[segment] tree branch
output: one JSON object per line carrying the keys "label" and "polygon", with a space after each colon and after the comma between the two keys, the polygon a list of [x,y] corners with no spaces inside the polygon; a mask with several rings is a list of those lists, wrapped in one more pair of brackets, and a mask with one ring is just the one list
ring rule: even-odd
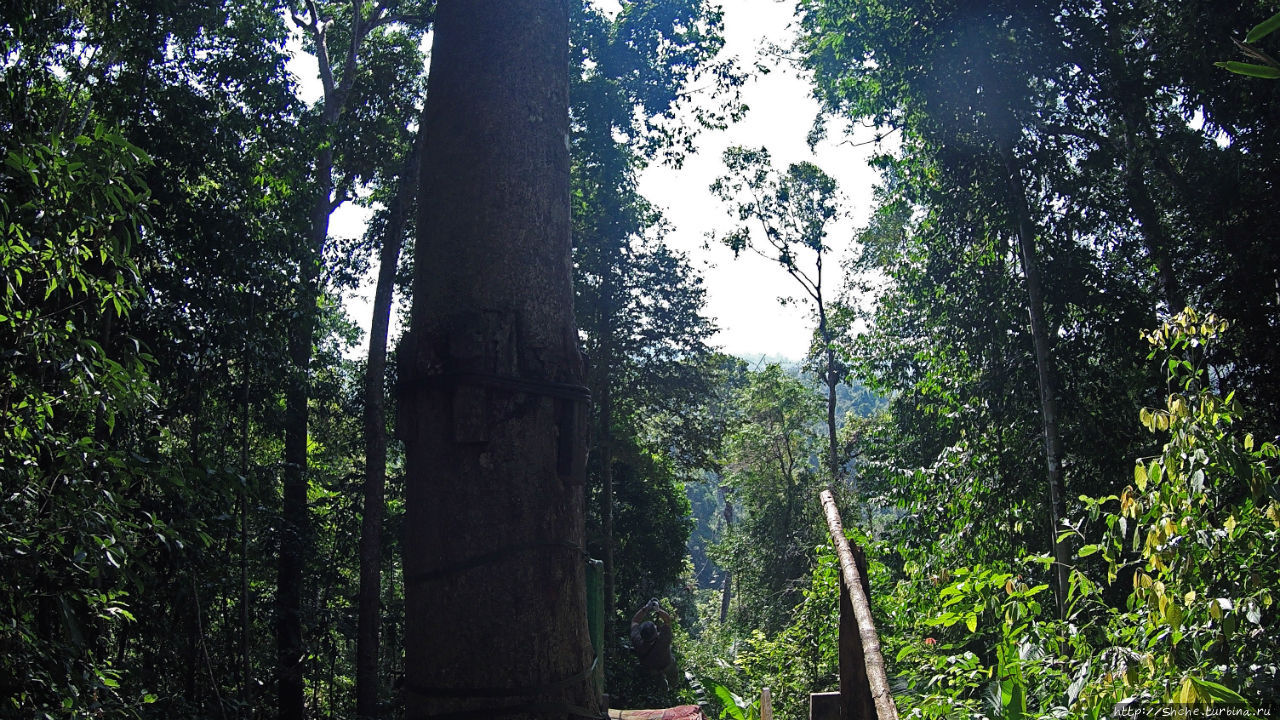
{"label": "tree branch", "polygon": [[340,112],[353,85],[356,77],[355,69],[361,44],[368,29],[363,27],[363,18],[361,12],[361,0],[351,0],[352,11],[351,34],[351,47],[343,67],[343,74],[339,82],[337,102],[339,112]]}
{"label": "tree branch", "polygon": [[311,22],[304,26],[311,32],[315,48],[320,76],[322,83],[326,111],[334,94],[334,79],[327,46],[326,37],[327,23],[320,20],[319,10],[314,0],[306,0],[306,4],[311,17]]}

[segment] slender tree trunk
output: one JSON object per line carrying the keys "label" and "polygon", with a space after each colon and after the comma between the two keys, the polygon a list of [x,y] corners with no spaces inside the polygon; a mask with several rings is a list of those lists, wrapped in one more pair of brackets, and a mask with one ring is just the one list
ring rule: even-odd
{"label": "slender tree trunk", "polygon": [[383,238],[372,314],[365,384],[365,414],[366,474],[361,533],[359,544],[360,580],[358,607],[356,668],[357,717],[363,720],[379,716],[378,706],[379,696],[378,668],[381,607],[382,529],[385,512],[385,492],[387,444],[385,398],[385,372],[389,326],[396,277],[408,213],[417,191],[417,181],[424,134],[419,131],[412,151],[403,168]]}
{"label": "slender tree trunk", "polygon": [[603,546],[603,587],[605,614],[605,638],[612,637],[614,616],[616,612],[616,597],[614,541],[613,439],[612,434],[612,396],[609,383],[611,379],[606,356],[599,397],[601,472],[602,479],[601,502]]}
{"label": "slender tree trunk", "polygon": [[286,392],[284,466],[277,595],[278,698],[280,720],[301,720],[304,714],[303,647],[301,608],[301,590],[309,528],[307,500],[307,448],[309,383],[307,378],[314,330],[314,315],[317,296],[314,287],[316,273],[305,271],[298,314],[289,342],[291,375]]}
{"label": "slender tree trunk", "polygon": [[[724,572],[720,611],[720,622],[724,624],[727,620],[730,607],[732,588],[732,573],[727,567]],[[723,514],[725,525],[724,535],[728,536],[733,520],[734,514],[732,504],[726,496]]]}
{"label": "slender tree trunk", "polygon": [[[308,483],[309,371],[317,322],[321,269],[332,207],[333,179],[333,149],[327,146],[318,153],[316,164],[318,183],[310,217],[310,236],[301,258],[295,317],[289,339],[290,377],[286,390],[284,461],[277,598],[278,700],[280,720],[301,720],[305,714],[304,651],[301,610],[302,586],[310,528],[307,498]],[[331,125],[337,114],[326,111],[325,118]]]}
{"label": "slender tree trunk", "polygon": [[830,480],[833,485],[839,481],[841,474],[839,455],[836,417],[838,374],[835,365],[835,355],[826,326],[825,313],[822,320],[822,337],[827,346],[825,351],[826,363],[825,361],[824,383],[827,388],[826,411],[826,418],[828,434],[828,456],[827,460],[830,474]]}
{"label": "slender tree trunk", "polygon": [[732,574],[730,570],[725,570],[722,582],[720,611],[719,618],[722,624],[727,621],[731,600]]}
{"label": "slender tree trunk", "polygon": [[[819,328],[819,335],[824,345],[824,383],[827,389],[826,408],[826,420],[828,435],[827,460],[830,487],[836,487],[841,475],[839,458],[836,414],[838,375],[836,368],[835,355],[825,305],[818,298]],[[857,504],[862,505],[855,483],[851,489]]]}
{"label": "slender tree trunk", "polygon": [[1186,307],[1186,301],[1174,272],[1171,254],[1173,242],[1152,196],[1147,178],[1150,156],[1146,153],[1151,149],[1144,139],[1151,128],[1144,99],[1150,94],[1149,82],[1142,76],[1141,68],[1133,66],[1124,49],[1126,42],[1124,29],[1128,24],[1119,18],[1109,25],[1106,35],[1110,47],[1108,72],[1098,74],[1107,85],[1106,91],[1118,106],[1118,122],[1123,129],[1122,147],[1126,189],[1132,211],[1139,224],[1149,257],[1155,265],[1162,298],[1170,314],[1176,314]]}
{"label": "slender tree trunk", "polygon": [[[240,705],[239,716],[249,707],[249,684],[251,672],[249,658],[249,644],[250,622],[248,564],[249,530],[248,525],[248,496],[250,477],[249,454],[251,385],[250,366],[248,358],[248,332],[242,357],[243,391],[241,414],[240,460],[241,482],[239,501],[239,572],[240,576],[239,625]],[[253,317],[255,303],[251,299],[249,307],[249,318]]]}
{"label": "slender tree trunk", "polygon": [[568,3],[564,0],[442,0],[438,3],[426,114],[413,318],[402,356],[401,423],[407,462],[405,553],[406,611],[406,714],[410,720],[454,712],[493,717],[563,718],[600,712],[591,679],[593,657],[586,616],[584,509],[586,407],[583,362],[574,325],[568,177]]}
{"label": "slender tree trunk", "polygon": [[1020,167],[1012,148],[1004,150],[1010,201],[1016,222],[1028,299],[1028,308],[1040,394],[1050,511],[1050,542],[1055,558],[1055,592],[1059,617],[1064,617],[1067,592],[1068,551],[1064,542],[1058,540],[1059,523],[1066,513],[1062,464],[1062,444],[1058,427],[1059,417],[1056,374],[1051,355],[1048,324],[1045,317],[1043,287],[1036,246],[1036,234],[1031,220]]}
{"label": "slender tree trunk", "polygon": [[603,588],[605,613],[604,634],[605,638],[612,638],[616,607],[616,588],[614,546],[614,515],[612,405],[613,334],[615,330],[614,307],[613,263],[607,262],[603,270],[603,277],[601,285],[602,313],[600,348],[596,388],[599,394],[597,404],[599,415],[599,444],[602,486],[601,493],[601,509],[603,544]]}

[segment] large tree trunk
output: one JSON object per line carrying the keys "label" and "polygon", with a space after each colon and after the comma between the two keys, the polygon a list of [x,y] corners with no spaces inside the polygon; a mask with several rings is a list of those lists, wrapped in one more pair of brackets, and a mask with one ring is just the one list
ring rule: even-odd
{"label": "large tree trunk", "polygon": [[1055,558],[1054,586],[1059,617],[1064,617],[1067,591],[1068,552],[1064,541],[1058,541],[1059,525],[1065,514],[1065,501],[1062,465],[1062,444],[1058,426],[1059,418],[1057,380],[1050,349],[1050,333],[1044,313],[1044,294],[1036,244],[1036,233],[1031,220],[1020,166],[1011,147],[1004,150],[1009,196],[1016,224],[1028,297],[1028,308],[1040,394],[1050,515],[1050,542]]}
{"label": "large tree trunk", "polygon": [[417,190],[417,184],[424,134],[419,132],[412,151],[403,168],[382,241],[379,268],[374,296],[365,382],[365,416],[366,474],[361,533],[359,545],[360,579],[358,606],[356,672],[357,717],[363,720],[378,717],[379,686],[377,668],[378,664],[381,608],[382,528],[384,519],[387,445],[385,399],[385,374],[389,325],[396,277],[408,213]]}
{"label": "large tree trunk", "polygon": [[584,369],[574,322],[569,235],[568,90],[568,8],[566,0],[443,0],[438,4],[424,131],[427,135],[421,179],[421,202],[412,323],[402,356],[401,418],[408,472],[404,563],[406,578],[406,713],[409,720],[458,711],[488,717],[568,717],[599,714],[591,679],[593,656],[587,625],[584,551],[585,407]]}

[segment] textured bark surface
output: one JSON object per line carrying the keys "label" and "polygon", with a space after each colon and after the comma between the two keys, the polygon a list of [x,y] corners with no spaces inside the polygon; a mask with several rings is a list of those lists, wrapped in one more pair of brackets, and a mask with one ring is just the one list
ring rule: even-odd
{"label": "textured bark surface", "polygon": [[593,658],[587,626],[583,544],[586,411],[583,368],[574,321],[569,233],[568,82],[568,5],[562,0],[445,0],[438,4],[426,114],[413,316],[402,359],[401,426],[407,452],[406,583],[406,717],[411,720],[460,711],[486,717],[568,717],[599,712],[590,674]]}

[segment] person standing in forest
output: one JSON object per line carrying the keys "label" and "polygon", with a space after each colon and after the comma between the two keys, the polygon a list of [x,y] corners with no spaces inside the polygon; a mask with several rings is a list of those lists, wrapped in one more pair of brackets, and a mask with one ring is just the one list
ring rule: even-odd
{"label": "person standing in forest", "polygon": [[[666,677],[669,684],[675,672],[676,665],[672,651],[672,639],[671,616],[661,608],[657,599],[652,599],[636,612],[631,621],[630,635],[633,648],[639,659],[641,666],[652,673],[660,673]],[[649,619],[651,614],[656,615],[658,623]]]}

